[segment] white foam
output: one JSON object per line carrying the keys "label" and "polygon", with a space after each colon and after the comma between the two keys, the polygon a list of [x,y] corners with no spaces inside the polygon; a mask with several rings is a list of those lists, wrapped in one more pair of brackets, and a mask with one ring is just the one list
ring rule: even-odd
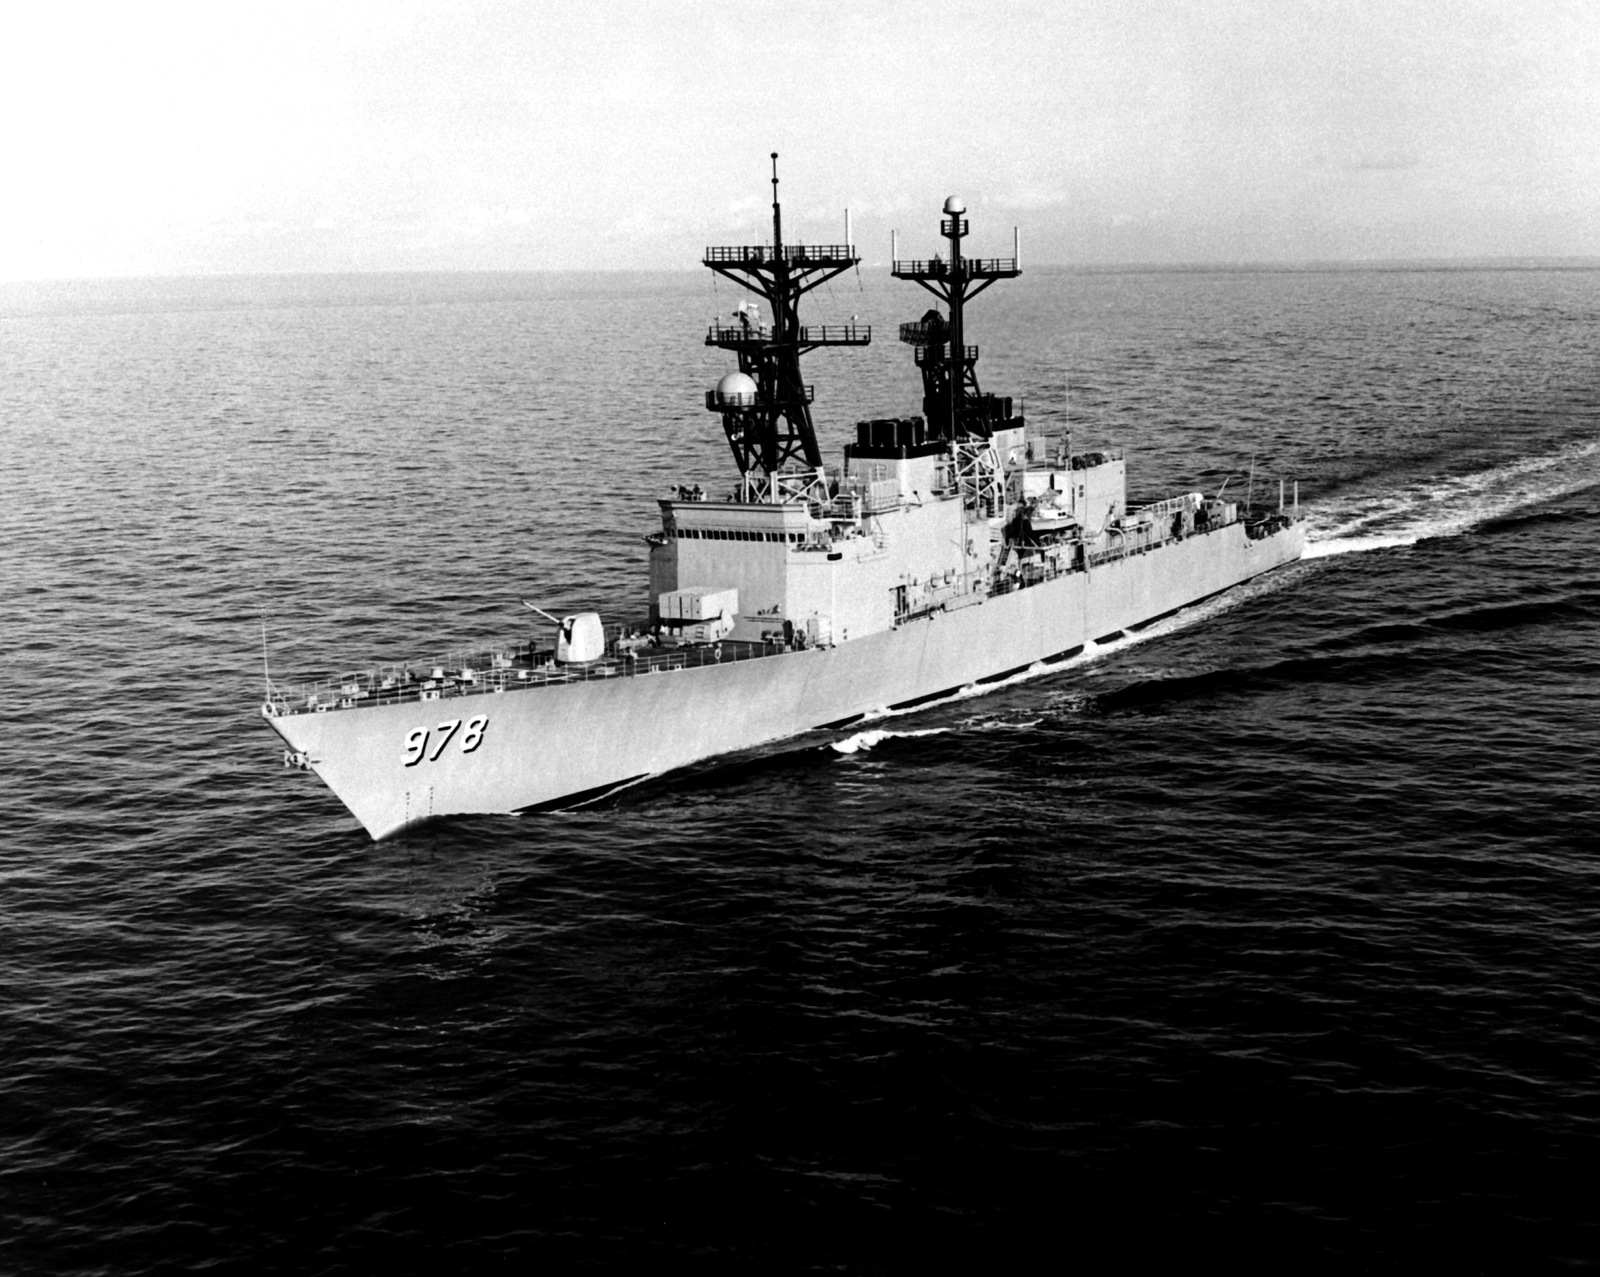
{"label": "white foam", "polygon": [[944,728],[925,729],[906,731],[893,731],[885,729],[874,729],[858,732],[842,741],[833,742],[830,747],[842,754],[853,754],[870,750],[887,739],[919,737],[945,733],[952,729]]}
{"label": "white foam", "polygon": [[1349,553],[1357,553],[1375,550],[1401,548],[1412,545],[1422,538],[1420,534],[1407,535],[1401,534],[1340,537],[1317,541],[1307,541],[1302,557],[1309,560]]}
{"label": "white foam", "polygon": [[1409,546],[1425,539],[1459,535],[1493,519],[1600,483],[1600,439],[1571,444],[1547,455],[1530,457],[1472,474],[1418,481],[1391,493],[1367,495],[1348,502],[1335,502],[1308,510],[1311,526],[1304,557],[1310,559],[1340,554]]}
{"label": "white foam", "polygon": [[1019,732],[1028,731],[1038,726],[1042,719],[1038,717],[1021,720],[1008,720],[1000,717],[982,716],[964,720],[959,727],[964,732]]}

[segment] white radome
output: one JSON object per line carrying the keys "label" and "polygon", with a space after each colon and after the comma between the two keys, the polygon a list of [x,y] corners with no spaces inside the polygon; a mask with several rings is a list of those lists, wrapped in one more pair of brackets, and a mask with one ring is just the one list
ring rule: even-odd
{"label": "white radome", "polygon": [[956,215],[966,212],[964,201],[955,195],[947,197],[942,210],[947,214]]}
{"label": "white radome", "polygon": [[755,404],[758,390],[756,382],[747,374],[740,372],[732,372],[721,378],[717,384],[715,392],[718,403],[724,407],[750,407]]}

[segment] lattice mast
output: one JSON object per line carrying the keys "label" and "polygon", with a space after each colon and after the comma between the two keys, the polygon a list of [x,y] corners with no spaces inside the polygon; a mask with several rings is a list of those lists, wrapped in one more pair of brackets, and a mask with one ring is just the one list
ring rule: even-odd
{"label": "lattice mast", "polygon": [[[722,413],[724,428],[742,477],[757,473],[770,479],[796,462],[814,474],[823,465],[810,411],[814,388],[802,381],[800,355],[821,346],[864,346],[871,342],[871,327],[854,325],[802,326],[797,312],[801,296],[859,263],[852,244],[813,246],[783,243],[776,163],[779,154],[772,152],[773,244],[706,248],[703,265],[764,298],[771,310],[772,324],[753,322],[741,308],[739,324],[712,324],[705,344],[736,352],[740,370],[754,385],[727,378],[707,395],[707,408]],[[777,500],[778,484],[770,484],[770,494]]]}
{"label": "lattice mast", "polygon": [[1020,276],[1019,240],[1014,238],[1013,258],[972,259],[962,256],[961,242],[970,229],[963,202],[953,195],[945,201],[941,232],[948,244],[948,259],[892,261],[892,276],[916,282],[948,306],[948,320],[932,309],[921,321],[900,325],[901,340],[916,347],[915,358],[924,383],[924,410],[930,435],[954,440],[969,436],[986,437],[1010,418],[1008,401],[981,392],[975,370],[980,348],[964,341],[964,305],[995,281]]}

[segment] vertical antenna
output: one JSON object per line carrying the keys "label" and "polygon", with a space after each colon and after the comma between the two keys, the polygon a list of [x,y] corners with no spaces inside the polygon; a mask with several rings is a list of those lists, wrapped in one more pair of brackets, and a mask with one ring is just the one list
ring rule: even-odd
{"label": "vertical antenna", "polygon": [[264,617],[261,622],[262,632],[263,660],[263,668],[267,699],[271,701],[272,688],[268,663],[267,640]]}
{"label": "vertical antenna", "polygon": [[853,237],[850,211],[848,207],[845,210],[845,245],[848,251],[853,244]]}
{"label": "vertical antenna", "polygon": [[773,189],[773,202],[774,248],[778,258],[782,259],[781,216],[778,191],[779,180],[777,174],[776,162],[778,158],[778,153],[774,151],[771,155],[773,175],[771,181]]}
{"label": "vertical antenna", "polygon": [[891,270],[898,256],[897,239],[897,230],[891,229]]}
{"label": "vertical antenna", "polygon": [[1020,270],[1020,228],[1014,225],[1014,252],[1013,254],[1015,266]]}
{"label": "vertical antenna", "polygon": [[1076,486],[1072,471],[1072,439],[1070,419],[1070,374],[1064,372],[1065,414],[1066,424],[1064,460],[1069,497],[1068,508],[1075,517],[1077,512],[1076,501]]}
{"label": "vertical antenna", "polygon": [[945,218],[941,228],[945,230],[949,253],[948,271],[951,282],[948,292],[949,357],[948,398],[947,407],[949,436],[954,439],[961,431],[962,409],[965,399],[964,374],[966,369],[964,323],[965,278],[961,250],[961,240],[966,231],[964,202],[955,196],[949,196],[944,203]]}

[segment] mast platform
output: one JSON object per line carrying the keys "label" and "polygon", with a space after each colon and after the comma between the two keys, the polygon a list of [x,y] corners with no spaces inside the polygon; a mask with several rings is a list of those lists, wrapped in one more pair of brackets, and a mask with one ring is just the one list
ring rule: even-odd
{"label": "mast platform", "polygon": [[[800,326],[790,342],[806,349],[827,346],[864,346],[870,344],[872,334],[871,325],[844,324]],[[779,342],[774,329],[768,326],[711,325],[704,344],[732,350],[759,349]]]}
{"label": "mast platform", "polygon": [[[960,260],[961,275],[967,279],[1007,279],[1019,276],[1022,272],[1016,258],[993,258],[989,259],[969,258],[963,256]],[[892,275],[896,278],[915,281],[948,279],[951,274],[951,261],[936,257],[932,259],[897,260],[892,263]]]}
{"label": "mast platform", "polygon": [[[945,364],[949,358],[945,343],[940,342],[935,344],[915,343],[914,362],[917,367]],[[965,348],[965,360],[968,367],[979,359],[979,346],[968,344]]]}
{"label": "mast platform", "polygon": [[785,245],[775,248],[769,245],[710,246],[705,249],[702,264],[708,267],[730,266],[754,269],[782,262],[791,267],[847,268],[857,264],[859,258],[852,245]]}
{"label": "mast platform", "polygon": [[[747,409],[756,408],[793,407],[813,404],[815,396],[815,386],[811,382],[796,386],[787,386],[768,393],[759,393],[742,406]],[[709,390],[704,393],[707,410],[727,413],[731,409],[725,395],[716,390]]]}

